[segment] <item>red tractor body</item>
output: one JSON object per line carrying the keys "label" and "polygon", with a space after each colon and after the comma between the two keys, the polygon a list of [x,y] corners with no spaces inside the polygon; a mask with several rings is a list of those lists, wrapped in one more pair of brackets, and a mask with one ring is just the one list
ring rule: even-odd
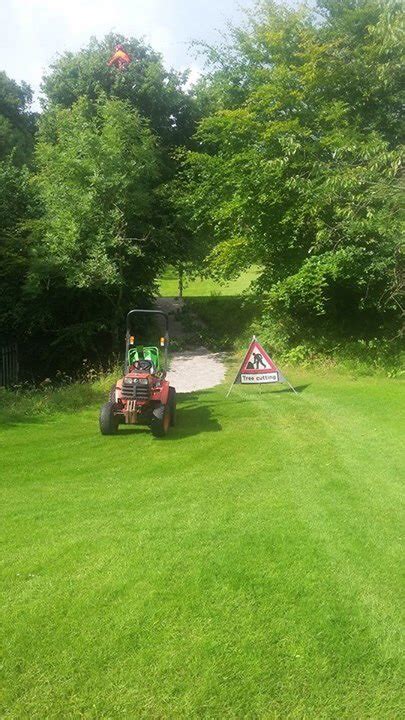
{"label": "red tractor body", "polygon": [[[175,389],[171,387],[166,377],[168,338],[168,317],[160,311],[140,310],[133,310],[127,316],[127,334],[125,372],[124,376],[118,380],[111,390],[109,402],[102,406],[100,413],[100,429],[103,434],[114,434],[118,429],[119,424],[133,425],[138,424],[149,425],[154,435],[158,437],[164,436],[175,421],[176,397]],[[164,317],[166,324],[165,336],[161,338],[160,343],[165,349],[165,369],[160,369],[160,355],[157,347],[134,346],[134,337],[130,335],[130,322],[133,315],[139,313],[154,313]]]}

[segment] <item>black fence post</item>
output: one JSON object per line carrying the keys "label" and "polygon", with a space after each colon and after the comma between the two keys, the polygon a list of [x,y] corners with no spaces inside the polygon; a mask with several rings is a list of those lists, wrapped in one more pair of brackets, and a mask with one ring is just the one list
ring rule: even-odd
{"label": "black fence post", "polygon": [[17,344],[14,343],[10,345],[1,347],[0,377],[0,386],[7,387],[17,383],[19,374],[18,351]]}

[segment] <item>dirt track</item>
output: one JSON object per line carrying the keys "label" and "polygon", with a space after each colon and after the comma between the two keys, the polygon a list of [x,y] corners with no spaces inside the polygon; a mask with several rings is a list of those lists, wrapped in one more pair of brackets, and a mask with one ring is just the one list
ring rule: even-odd
{"label": "dirt track", "polygon": [[[178,392],[183,393],[206,389],[220,384],[224,379],[226,371],[223,353],[212,353],[203,347],[199,347],[176,353],[172,356],[168,378]],[[157,298],[156,307],[169,314],[169,328],[171,337],[178,339],[184,338],[185,333],[180,320],[175,316],[182,308],[182,301],[175,298]]]}

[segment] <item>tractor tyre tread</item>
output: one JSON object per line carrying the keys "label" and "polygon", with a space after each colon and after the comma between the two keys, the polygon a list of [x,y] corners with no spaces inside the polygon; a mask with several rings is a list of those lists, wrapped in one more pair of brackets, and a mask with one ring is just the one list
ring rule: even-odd
{"label": "tractor tyre tread", "polygon": [[152,434],[156,437],[159,438],[165,437],[167,434],[167,425],[165,425],[165,419],[167,412],[170,412],[168,404],[164,405],[161,404],[154,410],[150,426]]}
{"label": "tractor tyre tread", "polygon": [[171,427],[175,426],[176,422],[176,391],[174,387],[170,387],[169,390],[169,394],[168,403],[170,410],[170,425]]}
{"label": "tractor tyre tread", "polygon": [[110,401],[106,403],[101,407],[100,412],[99,419],[99,423],[101,434],[106,435],[111,435],[117,432],[119,423],[118,419],[114,414],[114,403]]}

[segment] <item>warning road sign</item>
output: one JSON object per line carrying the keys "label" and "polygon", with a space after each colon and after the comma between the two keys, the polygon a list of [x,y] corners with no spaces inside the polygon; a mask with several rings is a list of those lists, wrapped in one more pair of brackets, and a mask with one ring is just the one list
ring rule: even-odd
{"label": "warning road sign", "polygon": [[264,349],[254,336],[240,368],[234,381],[227,395],[231,392],[233,385],[238,383],[245,384],[251,384],[282,383],[286,382],[294,392],[296,392]]}
{"label": "warning road sign", "polygon": [[240,382],[278,382],[278,370],[273,361],[255,338],[254,338],[251,343],[239,372],[240,378]]}

